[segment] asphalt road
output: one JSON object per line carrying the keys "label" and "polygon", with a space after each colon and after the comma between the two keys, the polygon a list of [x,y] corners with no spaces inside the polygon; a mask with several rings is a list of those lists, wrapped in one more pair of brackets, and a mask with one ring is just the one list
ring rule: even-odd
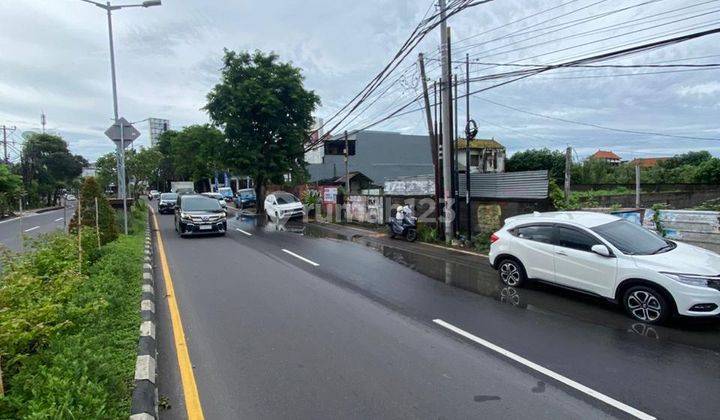
{"label": "asphalt road", "polygon": [[[204,413],[208,419],[243,418],[577,418],[631,417],[632,409],[660,418],[715,418],[720,410],[720,377],[720,353],[711,346],[697,346],[677,340],[658,340],[624,329],[537,307],[533,310],[518,310],[512,299],[502,300],[456,288],[408,263],[408,256],[386,249],[289,230],[278,231],[275,226],[256,227],[251,220],[231,220],[228,236],[180,239],[172,229],[172,216],[158,216]],[[159,303],[159,392],[173,408],[162,413],[164,418],[185,418],[185,414],[166,304],[162,299]],[[568,296],[532,289],[531,294],[550,294],[550,300],[573,302]],[[438,318],[462,330],[465,337],[437,323]],[[608,311],[590,304],[578,311]],[[458,268],[432,265],[444,273]],[[627,410],[618,409],[610,400],[626,404]],[[443,278],[468,278],[458,272]],[[598,393],[591,397],[582,385]],[[499,354],[504,349],[518,357]]]}
{"label": "asphalt road", "polygon": [[[41,213],[28,212],[21,217],[10,218],[0,221],[0,244],[16,252],[22,249],[21,234],[31,238],[36,237],[44,233],[53,232],[64,227],[64,213],[63,209],[50,211]],[[67,212],[68,221],[74,212],[74,203],[68,203]]]}

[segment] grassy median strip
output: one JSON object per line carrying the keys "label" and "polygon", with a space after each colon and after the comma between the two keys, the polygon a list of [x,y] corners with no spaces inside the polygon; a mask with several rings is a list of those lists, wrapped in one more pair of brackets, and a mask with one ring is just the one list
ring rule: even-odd
{"label": "grassy median strip", "polygon": [[132,390],[140,317],[138,309],[141,293],[143,249],[146,209],[140,208],[133,212],[133,233],[97,248],[91,228],[83,232],[83,252],[81,271],[76,236],[64,234],[50,235],[37,243],[34,252],[14,257],[6,263],[0,282],[0,360],[6,394],[0,397],[0,418],[91,418],[96,419],[127,418]]}

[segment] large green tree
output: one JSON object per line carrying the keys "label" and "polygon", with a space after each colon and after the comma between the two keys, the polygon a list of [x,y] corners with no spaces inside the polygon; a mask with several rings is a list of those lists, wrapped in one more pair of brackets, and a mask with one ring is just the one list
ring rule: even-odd
{"label": "large green tree", "polygon": [[32,206],[44,204],[49,206],[56,204],[62,190],[71,186],[73,181],[82,174],[82,168],[87,165],[87,161],[81,156],[71,154],[68,148],[68,144],[60,137],[55,135],[34,133],[27,138],[23,148],[21,168],[24,186],[28,194],[28,200]]}
{"label": "large green tree", "polygon": [[0,217],[2,217],[9,213],[15,201],[19,196],[22,190],[22,178],[19,176],[11,173],[9,166],[5,164],[0,164]]}
{"label": "large green tree", "polygon": [[221,158],[225,148],[225,137],[220,130],[212,126],[206,124],[188,126],[179,131],[170,131],[163,134],[158,141],[157,151],[161,157],[157,167],[161,179],[165,181],[181,181],[208,182],[207,188],[210,188],[208,179],[214,175],[215,171],[223,171],[228,169]]}
{"label": "large green tree", "polygon": [[252,53],[225,50],[220,82],[211,91],[207,97],[208,102],[205,108],[214,124],[224,130],[225,140],[222,155],[223,162],[234,172],[251,176],[255,181],[259,210],[262,210],[267,183],[283,183],[285,174],[305,173],[304,144],[309,137],[313,121],[312,114],[320,102],[319,97],[312,91],[305,89],[301,70],[288,63],[280,62],[278,56],[272,53],[268,54],[258,51]]}
{"label": "large green tree", "polygon": [[139,197],[140,189],[138,185],[144,181],[149,186],[157,184],[159,164],[162,159],[162,154],[155,148],[146,148],[140,147],[139,151],[131,150],[126,153],[126,168],[127,176],[130,181],[130,186],[129,190],[136,199]]}
{"label": "large green tree", "polygon": [[565,154],[561,151],[544,148],[542,149],[530,149],[523,151],[514,153],[506,162],[506,170],[509,172],[538,170],[548,170],[550,177],[556,180],[560,180],[564,179],[565,160]]}
{"label": "large green tree", "polygon": [[96,170],[96,178],[98,183],[103,190],[106,191],[111,187],[116,185],[117,181],[117,162],[115,153],[111,152],[101,156],[97,160],[95,164]]}

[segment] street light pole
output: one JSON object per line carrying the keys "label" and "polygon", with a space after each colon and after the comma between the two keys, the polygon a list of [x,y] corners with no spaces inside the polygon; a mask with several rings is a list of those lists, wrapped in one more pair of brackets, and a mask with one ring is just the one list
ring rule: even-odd
{"label": "street light pole", "polygon": [[[123,128],[120,124],[120,136],[121,140],[118,146],[116,162],[117,163],[118,183],[118,198],[121,198],[123,202],[123,213],[124,233],[128,235],[127,208],[127,200],[125,180],[125,160]],[[112,87],[114,114],[115,125],[119,124],[119,116],[117,92],[117,85],[113,36],[112,27],[112,8],[109,0],[106,5],[109,39],[111,70]]]}
{"label": "street light pole", "polygon": [[103,9],[107,12],[111,70],[114,116],[115,126],[119,125],[120,139],[116,156],[118,177],[118,198],[122,198],[123,203],[124,234],[128,234],[127,196],[126,187],[125,158],[125,147],[124,140],[123,125],[119,123],[119,116],[115,59],[112,25],[112,11],[132,7],[144,7],[144,8],[161,5],[161,0],[151,0],[145,1],[140,4],[119,5],[113,6],[109,0],[104,4],[90,0],[81,0],[81,1],[92,4]]}

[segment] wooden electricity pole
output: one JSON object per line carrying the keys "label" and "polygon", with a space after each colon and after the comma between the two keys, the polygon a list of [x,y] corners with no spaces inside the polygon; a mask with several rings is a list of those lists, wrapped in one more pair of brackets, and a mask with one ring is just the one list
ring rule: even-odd
{"label": "wooden electricity pole", "polygon": [[437,139],[433,125],[433,120],[432,116],[427,82],[425,70],[424,57],[421,52],[418,57],[425,109],[426,119],[430,143],[430,148],[434,171],[434,190],[435,212],[435,217],[436,227],[438,231],[440,230],[439,223],[439,208],[440,210],[439,195],[438,160],[438,150]]}
{"label": "wooden electricity pole", "polygon": [[99,249],[101,245],[100,235],[99,224],[99,216],[98,199],[99,198],[95,197],[95,225],[96,229],[97,243]]}
{"label": "wooden electricity pole", "polygon": [[636,189],[635,196],[635,206],[636,208],[640,208],[640,190],[641,186],[640,177],[640,168],[639,164],[636,164],[635,169],[635,185]]}
{"label": "wooden electricity pole", "polygon": [[565,169],[564,190],[566,203],[568,203],[570,199],[570,189],[572,162],[572,147],[568,146],[566,149],[565,158]]}
{"label": "wooden electricity pole", "polygon": [[445,106],[441,108],[442,112],[442,145],[443,161],[442,170],[443,174],[444,208],[444,221],[445,241],[451,241],[454,237],[454,231],[453,218],[449,217],[452,197],[452,175],[451,171],[452,159],[452,148],[451,144],[452,140],[452,114],[451,110],[452,104],[451,82],[452,84],[451,69],[450,42],[450,32],[447,26],[446,13],[446,0],[439,0],[439,4],[441,21],[440,29],[441,33],[441,55],[442,59],[441,64],[442,71],[441,94],[441,101]]}

